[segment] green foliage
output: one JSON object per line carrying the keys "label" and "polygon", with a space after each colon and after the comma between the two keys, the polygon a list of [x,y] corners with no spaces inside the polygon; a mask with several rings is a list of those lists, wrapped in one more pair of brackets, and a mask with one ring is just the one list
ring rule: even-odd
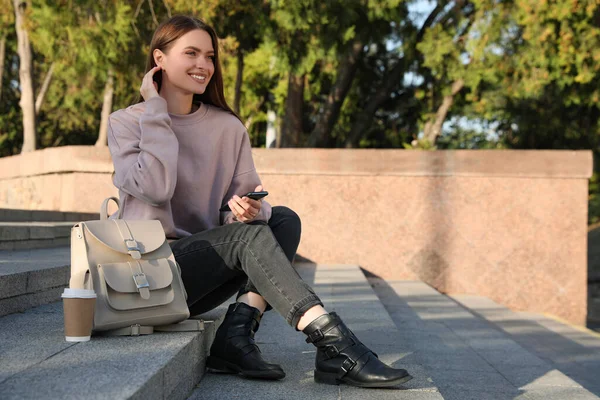
{"label": "green foliage", "polygon": [[[172,14],[190,14],[203,18],[213,25],[222,39],[220,43],[227,101],[232,105],[240,54],[244,62],[240,106],[254,145],[264,145],[267,111],[275,111],[280,123],[285,116],[289,74],[304,79],[302,114],[304,139],[308,138],[336,90],[336,83],[347,60],[348,49],[355,43],[365,44],[351,77],[350,89],[342,101],[325,144],[330,147],[358,146],[376,148],[466,149],[499,148],[540,149],[591,149],[600,156],[600,4],[595,0],[517,1],[459,0],[439,2],[418,24],[408,11],[420,0],[235,0],[169,0],[148,2],[136,0],[32,0],[28,25],[34,56],[34,88],[37,95],[51,64],[55,71],[38,118],[38,140],[41,147],[74,144],[94,144],[99,126],[103,91],[109,69],[115,76],[114,109],[126,107],[137,99],[150,39],[157,24]],[[0,157],[17,153],[22,140],[18,64],[12,0],[0,0],[0,35],[8,37],[0,107]],[[491,140],[478,129],[467,129],[456,124],[447,125],[435,144],[421,138],[424,124],[433,120],[444,97],[450,95],[453,81],[464,79],[464,88],[455,94],[446,121],[459,116],[482,122],[483,127],[492,127],[497,139]],[[590,221],[600,221],[599,162],[590,186]],[[353,141],[353,127],[365,126]],[[370,104],[377,104],[376,110],[368,114]]]}

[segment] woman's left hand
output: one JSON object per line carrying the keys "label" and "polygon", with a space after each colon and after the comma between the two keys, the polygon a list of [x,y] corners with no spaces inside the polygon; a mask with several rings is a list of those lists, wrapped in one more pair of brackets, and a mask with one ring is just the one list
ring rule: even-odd
{"label": "woman's left hand", "polygon": [[[262,200],[254,200],[247,197],[241,198],[235,194],[232,199],[229,200],[228,204],[233,214],[238,221],[246,223],[253,221],[259,213],[261,209],[262,204]],[[255,191],[262,191],[263,189],[262,184],[256,187]]]}

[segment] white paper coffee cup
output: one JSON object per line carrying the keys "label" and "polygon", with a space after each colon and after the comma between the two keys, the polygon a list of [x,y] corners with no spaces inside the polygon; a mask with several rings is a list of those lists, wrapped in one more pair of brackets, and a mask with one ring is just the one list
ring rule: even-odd
{"label": "white paper coffee cup", "polygon": [[69,342],[84,342],[90,340],[93,326],[94,313],[96,297],[94,290],[66,288],[61,296],[63,300],[65,331],[65,340]]}

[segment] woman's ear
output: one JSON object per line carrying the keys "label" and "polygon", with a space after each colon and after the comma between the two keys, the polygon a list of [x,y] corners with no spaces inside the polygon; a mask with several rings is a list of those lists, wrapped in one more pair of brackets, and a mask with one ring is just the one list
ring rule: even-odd
{"label": "woman's ear", "polygon": [[165,56],[163,52],[161,50],[157,49],[156,49],[153,51],[153,55],[154,59],[156,65],[159,66],[163,67],[164,65]]}

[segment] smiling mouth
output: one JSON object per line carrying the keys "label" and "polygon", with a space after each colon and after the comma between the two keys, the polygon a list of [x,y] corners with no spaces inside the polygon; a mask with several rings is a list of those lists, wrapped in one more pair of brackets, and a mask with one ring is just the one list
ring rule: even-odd
{"label": "smiling mouth", "polygon": [[203,75],[190,74],[191,78],[200,83],[206,83],[207,81],[207,77]]}

